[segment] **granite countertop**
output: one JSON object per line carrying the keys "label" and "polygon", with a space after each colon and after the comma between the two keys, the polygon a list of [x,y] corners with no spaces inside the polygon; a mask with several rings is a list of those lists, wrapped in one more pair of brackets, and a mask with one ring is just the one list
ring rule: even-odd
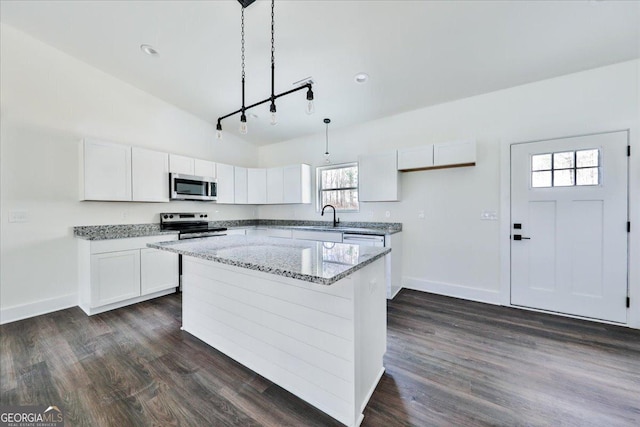
{"label": "granite countertop", "polygon": [[162,231],[159,224],[129,224],[127,225],[110,225],[88,226],[79,226],[73,227],[74,233],[74,237],[89,240],[102,240],[141,237],[166,234],[171,235],[177,235],[177,231]]}
{"label": "granite countertop", "polygon": [[307,241],[251,236],[223,236],[225,237],[203,238],[146,244],[149,247],[230,265],[324,285],[330,285],[360,269],[390,252],[391,248],[369,247],[349,244]]}
{"label": "granite countertop", "polygon": [[[347,233],[377,235],[394,234],[402,231],[402,223],[352,222],[339,223],[337,227],[333,227],[331,222],[303,220],[229,220],[227,221],[210,221],[210,226],[225,227],[230,229],[250,227],[321,231],[333,231]],[[159,223],[147,224],[104,225],[90,226],[79,226],[73,227],[74,237],[89,240],[102,240],[141,237],[166,234],[179,234],[175,231],[162,231]]]}
{"label": "granite countertop", "polygon": [[310,230],[319,231],[335,231],[345,233],[370,234],[375,235],[394,234],[402,231],[402,223],[366,222],[341,222],[334,228],[332,222],[322,221],[300,220],[259,220],[255,227]]}

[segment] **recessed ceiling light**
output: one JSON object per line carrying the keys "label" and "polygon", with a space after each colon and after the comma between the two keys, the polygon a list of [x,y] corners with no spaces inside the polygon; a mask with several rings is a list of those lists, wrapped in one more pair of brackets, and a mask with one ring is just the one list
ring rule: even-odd
{"label": "recessed ceiling light", "polygon": [[369,76],[367,73],[361,72],[362,73],[357,73],[354,77],[354,81],[357,83],[362,84],[367,82],[369,78]]}
{"label": "recessed ceiling light", "polygon": [[159,53],[155,48],[150,45],[146,44],[141,44],[140,47],[141,51],[151,56],[157,56],[160,54]]}

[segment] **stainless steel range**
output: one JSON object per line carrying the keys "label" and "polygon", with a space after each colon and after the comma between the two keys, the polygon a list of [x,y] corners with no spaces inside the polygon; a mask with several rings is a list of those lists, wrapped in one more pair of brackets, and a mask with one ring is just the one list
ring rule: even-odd
{"label": "stainless steel range", "polygon": [[170,230],[179,231],[179,240],[203,237],[225,236],[227,228],[212,226],[209,222],[207,213],[200,212],[198,213],[160,213],[160,224],[162,230]]}
{"label": "stainless steel range", "polygon": [[[208,214],[203,212],[196,213],[160,213],[160,224],[162,230],[171,230],[178,231],[180,240],[204,237],[210,237],[225,236],[227,228],[213,226],[209,223]],[[179,275],[180,291],[182,288],[182,255],[179,255]]]}

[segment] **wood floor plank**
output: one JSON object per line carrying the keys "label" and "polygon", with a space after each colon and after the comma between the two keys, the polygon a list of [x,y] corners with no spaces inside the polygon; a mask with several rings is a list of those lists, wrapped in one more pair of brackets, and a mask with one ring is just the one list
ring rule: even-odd
{"label": "wood floor plank", "polygon": [[[610,325],[466,301],[403,289],[388,305],[388,349],[384,362],[386,370],[365,411],[364,426],[640,426],[640,331]],[[68,426],[338,426],[337,421],[181,330],[181,298],[176,294],[90,317],[74,308],[0,326],[0,405],[58,404],[64,410]]]}

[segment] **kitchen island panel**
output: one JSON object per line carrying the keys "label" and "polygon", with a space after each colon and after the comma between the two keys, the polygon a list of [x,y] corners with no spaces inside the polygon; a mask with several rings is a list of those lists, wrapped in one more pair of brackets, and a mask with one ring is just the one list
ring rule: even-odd
{"label": "kitchen island panel", "polygon": [[284,318],[273,312],[268,303],[259,306],[248,301],[241,301],[227,297],[224,293],[212,286],[210,281],[195,276],[188,285],[199,295],[199,300],[189,300],[187,306],[199,312],[204,316],[228,326],[237,332],[257,337],[269,345],[275,345],[286,353],[309,365],[309,369],[321,369],[320,376],[325,372],[350,382],[350,367],[354,360],[352,347],[352,341],[339,338],[327,333],[323,333],[319,337],[326,346],[317,351],[316,344],[306,333],[313,329],[291,319]]}
{"label": "kitchen island panel", "polygon": [[[384,370],[382,360],[386,347],[386,307],[383,257],[329,286],[316,284],[186,256],[183,268],[183,329],[251,369],[322,410],[346,425],[359,425],[362,420],[362,411]],[[328,312],[332,300],[344,310],[346,299],[351,312],[345,317]],[[295,297],[281,299],[277,297],[293,293]],[[315,305],[321,294],[323,302]],[[316,330],[314,334],[304,334],[310,330]]]}
{"label": "kitchen island panel", "polygon": [[[308,282],[304,283],[287,277],[274,275],[266,276],[264,280],[282,284],[287,286],[264,286],[251,280],[251,270],[242,269],[240,273],[234,270],[226,270],[222,269],[215,278],[221,282],[226,283],[236,288],[244,289],[252,294],[278,299],[295,305],[347,319],[352,319],[352,312],[351,289],[347,286],[342,285],[336,286],[327,286]],[[207,275],[211,272],[205,268],[199,268],[197,274]],[[246,280],[237,282],[236,274],[246,274]],[[202,261],[201,265],[208,265],[205,260],[189,258],[195,262]],[[313,298],[308,297],[312,291]]]}

